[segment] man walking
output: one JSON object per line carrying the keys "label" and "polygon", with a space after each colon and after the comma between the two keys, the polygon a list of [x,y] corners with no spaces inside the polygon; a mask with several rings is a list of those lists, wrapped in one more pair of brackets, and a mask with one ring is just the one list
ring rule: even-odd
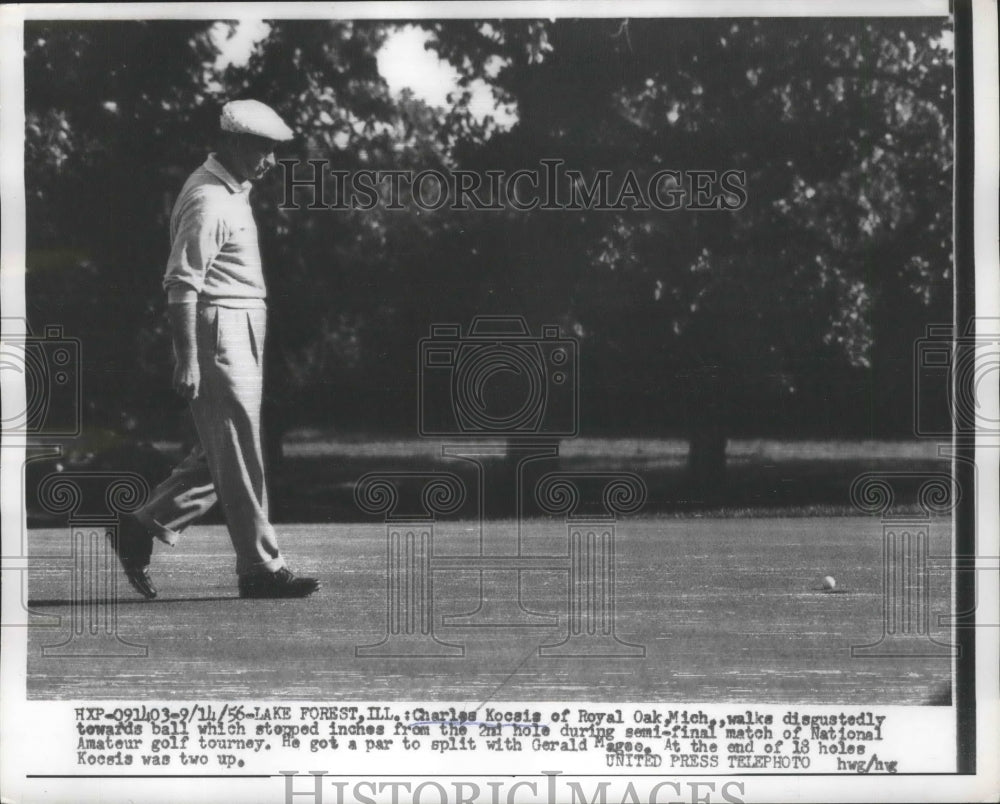
{"label": "man walking", "polygon": [[239,594],[244,598],[308,596],[320,587],[317,579],[295,576],[284,564],[269,517],[261,438],[261,406],[266,313],[266,295],[256,226],[248,199],[252,181],[258,180],[275,164],[274,150],[278,142],[290,140],[294,133],[270,107],[253,100],[232,101],[222,108],[220,147],[188,178],[174,206],[170,224],[172,246],[163,283],[168,297],[168,314],[175,352],[174,389],[189,401],[200,442],[132,517],[123,517],[113,544],[130,584],[148,599],[158,595],[148,571],[154,537],[172,546],[182,531],[220,500],[236,556]]}

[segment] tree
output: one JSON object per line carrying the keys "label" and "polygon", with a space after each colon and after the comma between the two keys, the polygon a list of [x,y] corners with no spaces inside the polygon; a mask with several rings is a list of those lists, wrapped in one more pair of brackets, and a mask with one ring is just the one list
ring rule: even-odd
{"label": "tree", "polygon": [[[436,51],[458,69],[462,82],[449,109],[432,108],[412,96],[393,97],[378,72],[376,54],[396,22],[276,20],[248,63],[216,75],[211,22],[28,23],[26,69],[29,303],[34,319],[85,334],[86,395],[109,421],[123,409],[156,420],[168,407],[169,345],[159,312],[171,199],[212,142],[222,101],[254,96],[274,105],[302,134],[284,156],[325,159],[333,169],[514,171],[556,156],[591,183],[597,170],[610,171],[612,198],[630,172],[643,180],[659,169],[744,171],[747,203],[729,211],[660,211],[629,202],[610,210],[428,212],[411,203],[363,211],[281,209],[281,173],[255,193],[272,305],[268,389],[271,421],[340,421],[412,432],[416,409],[416,344],[434,322],[466,323],[477,313],[520,313],[534,323],[557,323],[581,340],[585,432],[682,433],[690,439],[692,477],[702,489],[716,484],[724,468],[726,439],[734,434],[901,435],[908,430],[912,343],[928,321],[949,321],[951,294],[951,56],[943,20],[583,20],[421,21]],[[473,114],[471,86],[482,81],[518,111],[510,130]]]}
{"label": "tree", "polygon": [[215,56],[207,22],[84,22],[28,21],[25,26],[25,70],[26,296],[29,319],[37,332],[45,325],[60,324],[68,336],[82,338],[82,379],[85,400],[84,423],[88,429],[129,427],[140,410],[155,418],[169,406],[169,347],[164,324],[155,313],[163,307],[159,285],[169,248],[168,223],[171,203],[187,172],[200,162],[217,123],[217,107],[206,80]]}
{"label": "tree", "polygon": [[[297,209],[279,209],[282,193],[274,187],[261,197],[261,230],[265,262],[276,274],[270,283],[274,350],[269,381],[272,434],[283,430],[285,422],[309,420],[338,423],[346,419],[384,429],[403,429],[412,434],[415,409],[415,348],[423,317],[433,306],[422,304],[448,266],[439,260],[440,247],[454,233],[455,225],[445,214],[427,214],[404,197],[401,209],[387,209],[387,202],[368,210],[308,209],[311,195],[296,195]],[[271,31],[245,68],[231,70],[222,78],[228,96],[260,97],[278,108],[301,134],[283,156],[298,163],[291,176],[310,175],[307,160],[322,160],[321,171],[445,169],[447,160],[442,112],[409,95],[393,98],[377,69],[376,55],[393,25],[382,22],[272,20]]]}
{"label": "tree", "polygon": [[[778,426],[789,410],[816,429],[818,415],[834,415],[834,427],[883,435],[900,432],[875,415],[909,408],[912,343],[926,321],[948,320],[951,294],[951,57],[942,20],[561,20],[549,23],[478,23],[433,25],[439,50],[467,80],[490,80],[518,106],[519,124],[487,146],[493,155],[513,153],[526,164],[554,154],[580,166],[648,175],[659,167],[746,171],[747,204],[734,212],[665,212],[630,209],[612,212],[549,213],[530,235],[543,254],[554,238],[565,245],[563,302],[592,356],[591,370],[604,379],[610,407],[625,408],[645,422],[658,404],[664,417],[681,421],[691,440],[690,469],[702,488],[718,483],[723,470],[726,436],[741,426],[759,429]],[[850,400],[866,376],[876,393]],[[869,419],[851,422],[851,410]]]}
{"label": "tree", "polygon": [[[26,176],[28,191],[28,301],[35,325],[62,323],[68,334],[83,335],[88,427],[116,427],[139,416],[145,428],[157,428],[164,412],[179,405],[169,393],[170,350],[160,283],[169,247],[168,226],[171,205],[188,173],[202,161],[217,136],[219,108],[228,99],[253,96],[273,104],[301,133],[285,157],[329,157],[331,167],[346,168],[441,165],[438,149],[441,117],[414,98],[392,99],[376,67],[375,55],[391,25],[380,23],[276,21],[248,64],[217,73],[213,22],[29,23],[26,33]],[[376,358],[397,326],[402,267],[439,224],[416,215],[291,212],[279,209],[282,181],[277,177],[254,192],[273,307],[265,414],[279,437],[285,420],[330,417],[357,401],[341,390],[349,388],[377,404],[393,395],[375,392],[399,364]],[[399,420],[402,413],[388,406],[386,421]]]}

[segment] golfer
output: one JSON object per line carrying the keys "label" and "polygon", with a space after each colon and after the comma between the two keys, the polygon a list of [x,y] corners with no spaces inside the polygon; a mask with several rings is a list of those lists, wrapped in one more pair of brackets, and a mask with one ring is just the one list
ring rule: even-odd
{"label": "golfer", "polygon": [[266,295],[257,230],[249,200],[250,185],[273,167],[275,144],[292,139],[293,132],[273,109],[253,99],[228,102],[222,109],[219,148],[188,178],[174,206],[170,222],[171,250],[164,279],[176,363],[173,378],[174,389],[190,403],[200,442],[156,489],[142,508],[121,520],[114,546],[130,584],[148,599],[158,595],[149,573],[154,538],[174,546],[183,530],[221,500],[236,559],[239,594],[245,598],[305,597],[320,587],[317,578],[296,577],[286,566],[269,519],[261,433],[262,384],[266,319]]}

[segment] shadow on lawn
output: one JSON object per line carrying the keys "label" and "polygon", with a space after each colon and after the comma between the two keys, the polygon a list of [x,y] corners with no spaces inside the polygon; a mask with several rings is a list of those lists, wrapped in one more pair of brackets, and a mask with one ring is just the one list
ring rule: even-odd
{"label": "shadow on lawn", "polygon": [[[130,605],[155,606],[184,603],[203,603],[232,601],[244,603],[238,595],[234,594],[229,596],[206,596],[175,598],[166,598],[160,597],[150,600],[138,597],[108,598],[95,598],[86,600],[86,605],[91,606],[105,605],[112,606]],[[71,598],[53,599],[29,599],[26,606],[30,609],[40,608],[63,608],[80,606],[82,602]]]}
{"label": "shadow on lawn", "polygon": [[[728,517],[838,515],[857,514],[850,502],[849,490],[854,478],[867,471],[918,472],[948,472],[950,464],[927,449],[873,442],[831,442],[804,446],[795,442],[741,442],[732,444],[724,482],[707,487],[690,484],[685,471],[685,450],[682,442],[592,440],[565,444],[559,457],[525,464],[523,516],[540,515],[531,492],[540,477],[549,472],[630,472],[644,479],[648,498],[639,515]],[[476,468],[467,461],[442,457],[440,445],[427,442],[381,442],[356,439],[352,441],[299,441],[286,450],[286,457],[270,468],[271,517],[277,522],[349,522],[369,519],[353,502],[354,483],[365,474],[376,472],[452,472],[463,480],[471,497],[454,518],[474,519],[478,516],[473,491],[477,487]],[[179,449],[158,450],[146,444],[131,450],[119,449],[113,454],[100,454],[76,466],[53,460],[29,461],[25,489],[29,527],[59,524],[43,514],[37,499],[37,486],[46,475],[64,468],[130,471],[145,477],[152,487],[167,475],[180,454]],[[914,510],[922,477],[896,481],[899,511]],[[517,508],[513,489],[491,489],[494,515],[516,517]],[[208,524],[224,522],[218,505],[204,521]]]}
{"label": "shadow on lawn", "polygon": [[[578,456],[563,457],[525,465],[523,509],[526,517],[542,515],[534,504],[531,491],[539,478],[549,472],[630,472],[642,478],[648,490],[647,502],[638,515],[697,516],[769,516],[856,515],[849,493],[852,482],[862,473],[876,471],[911,472],[948,472],[948,463],[942,460],[903,458],[873,459],[756,459],[730,460],[724,483],[712,488],[696,487],[688,481],[683,462],[655,459]],[[372,458],[353,457],[344,461],[315,457],[286,458],[280,470],[272,475],[272,505],[276,521],[322,522],[367,519],[353,501],[355,481],[369,472],[449,471],[461,477],[471,494],[477,484],[475,469],[466,462],[435,457],[402,458],[395,456]],[[917,509],[917,492],[923,480],[918,476],[896,482],[898,510]],[[512,488],[503,493],[493,488],[494,501],[499,495],[505,515],[514,518],[518,510]],[[468,520],[478,515],[472,499],[455,516]]]}

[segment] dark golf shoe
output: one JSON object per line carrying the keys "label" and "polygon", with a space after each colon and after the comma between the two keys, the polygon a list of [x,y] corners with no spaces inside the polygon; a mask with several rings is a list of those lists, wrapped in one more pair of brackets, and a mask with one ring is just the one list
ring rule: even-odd
{"label": "dark golf shoe", "polygon": [[295,576],[288,568],[282,568],[272,573],[262,573],[240,576],[239,581],[239,593],[241,598],[296,598],[307,597],[320,588],[319,579]]}
{"label": "dark golf shoe", "polygon": [[157,597],[157,591],[149,575],[148,567],[153,547],[153,537],[135,517],[125,514],[120,517],[116,531],[108,531],[108,537],[131,586],[148,600]]}
{"label": "dark golf shoe", "polygon": [[148,567],[134,567],[125,570],[126,577],[134,589],[148,599],[152,599],[156,598],[158,593],[151,579],[148,571]]}

